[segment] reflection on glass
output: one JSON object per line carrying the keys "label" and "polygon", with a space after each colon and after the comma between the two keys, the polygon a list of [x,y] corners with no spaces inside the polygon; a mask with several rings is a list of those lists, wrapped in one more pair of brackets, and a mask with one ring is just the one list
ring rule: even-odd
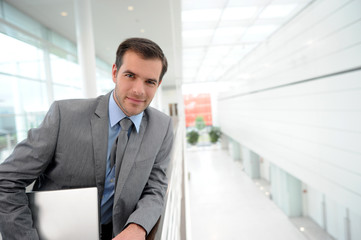
{"label": "reflection on glass", "polygon": [[114,84],[111,77],[111,70],[108,72],[104,70],[97,68],[96,71],[97,90],[97,94],[100,95],[105,94],[109,92],[114,88]]}
{"label": "reflection on glass", "polygon": [[81,88],[81,82],[80,69],[79,65],[73,62],[53,54],[50,54],[50,61],[51,65],[52,77],[54,83],[58,83],[64,85],[72,86]]}
{"label": "reflection on glass", "polygon": [[76,88],[65,86],[59,85],[55,85],[55,83],[53,87],[54,91],[54,100],[66,99],[75,98],[80,98],[82,97],[82,93],[81,88]]}
{"label": "reflection on glass", "polygon": [[5,14],[4,15],[5,20],[11,23],[24,30],[29,32],[33,35],[35,35],[41,38],[44,37],[44,28],[40,23],[28,16],[24,14],[9,4],[4,1],[2,1],[4,9]]}
{"label": "reflection on glass", "polygon": [[[45,82],[30,81],[25,79],[19,79],[17,84],[16,84],[17,89],[16,90],[14,86],[14,92],[17,91],[18,96],[17,96],[21,111],[22,112],[40,112],[45,111],[48,109],[47,98],[46,87]],[[18,110],[17,113],[19,112]]]}
{"label": "reflection on glass", "polygon": [[67,39],[56,33],[52,31],[48,31],[48,40],[52,43],[60,48],[61,48],[71,53],[77,54],[76,53],[77,51],[76,46],[75,44]]}
{"label": "reflection on glass", "polygon": [[40,79],[45,79],[45,74],[43,61],[43,52],[42,50],[31,45],[5,35],[0,33],[0,53],[0,72],[11,74],[19,76],[25,76],[29,78]]}
{"label": "reflection on glass", "polygon": [[46,99],[47,99],[46,93],[45,82],[39,81],[34,81],[21,78],[2,75],[0,79],[0,163],[6,156],[6,154],[1,152],[6,152],[6,153],[12,149],[16,143],[22,140],[26,137],[26,133],[30,128],[37,127],[41,122],[48,107]]}
{"label": "reflection on glass", "polygon": [[[4,160],[11,152],[16,143],[25,138],[28,129],[36,127],[40,124],[52,101],[56,100],[82,97],[82,84],[80,67],[77,63],[76,45],[72,42],[47,28],[28,16],[20,12],[8,4],[4,0],[0,0],[0,16],[3,20],[0,23],[0,142],[0,163]],[[97,67],[96,71],[97,77],[98,94],[108,93],[114,86],[111,76],[111,65],[97,58]]]}

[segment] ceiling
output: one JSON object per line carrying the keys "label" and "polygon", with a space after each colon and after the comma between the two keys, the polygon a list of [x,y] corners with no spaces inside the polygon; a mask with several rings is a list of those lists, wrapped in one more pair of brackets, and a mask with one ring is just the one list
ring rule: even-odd
{"label": "ceiling", "polygon": [[[169,67],[162,83],[163,87],[174,88],[178,80],[180,82],[181,36],[181,29],[180,24],[181,12],[180,0],[90,0],[92,5],[92,15],[94,39],[96,55],[103,60],[110,64],[114,63],[116,50],[120,42],[130,37],[143,37],[151,39],[160,45],[168,59]],[[71,40],[76,43],[76,33],[74,17],[74,0],[5,0],[10,4],[38,21],[49,28]],[[66,12],[68,16],[62,16],[61,12]],[[134,8],[129,10],[128,7]]]}
{"label": "ceiling", "polygon": [[[181,83],[222,82],[222,76],[235,66],[242,64],[242,60],[263,42],[265,41],[313,0],[181,0],[91,0],[92,4],[95,48],[97,56],[110,64],[114,62],[116,48],[123,39],[130,37],[144,37],[152,39],[162,47],[169,61],[169,70],[164,79],[163,83],[165,88],[172,88]],[[5,0],[55,31],[76,42],[73,5],[73,0]],[[67,12],[67,16],[63,17],[60,12]],[[129,9],[130,5],[134,9]]]}
{"label": "ceiling", "polygon": [[[183,52],[183,83],[206,82],[218,82],[224,80],[224,76],[233,68],[242,63],[242,60],[263,42],[279,29],[304,8],[312,0],[220,0],[214,1],[200,0],[196,1],[188,0],[183,0],[182,9],[182,30]],[[232,76],[232,78],[238,78],[243,76]]]}

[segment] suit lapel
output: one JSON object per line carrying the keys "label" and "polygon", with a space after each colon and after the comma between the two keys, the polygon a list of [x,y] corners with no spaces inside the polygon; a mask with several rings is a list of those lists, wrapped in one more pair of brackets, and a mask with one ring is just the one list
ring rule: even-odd
{"label": "suit lapel", "polygon": [[[146,129],[147,123],[147,119],[146,112],[144,112],[143,118],[140,126],[140,130],[138,134],[133,126],[132,132],[129,137],[128,143],[121,163],[120,167],[118,163],[115,170],[117,182],[115,189],[115,195],[114,202],[116,202],[119,197],[124,185],[127,178],[132,168],[134,163],[141,144]],[[119,162],[118,159],[117,162]]]}
{"label": "suit lapel", "polygon": [[92,137],[93,141],[93,147],[95,166],[95,171],[96,183],[98,190],[99,197],[102,196],[104,187],[105,176],[106,168],[107,146],[109,118],[108,117],[108,105],[110,93],[101,98],[93,116],[91,120]]}

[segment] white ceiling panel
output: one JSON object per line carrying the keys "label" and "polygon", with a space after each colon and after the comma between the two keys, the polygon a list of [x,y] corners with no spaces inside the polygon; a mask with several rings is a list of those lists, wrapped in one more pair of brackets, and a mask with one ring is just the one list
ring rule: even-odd
{"label": "white ceiling panel", "polygon": [[[199,1],[183,0],[182,26],[183,34],[183,52],[187,52],[183,56],[185,72],[190,73],[189,67],[196,64],[185,63],[191,58],[195,58],[201,63],[197,64],[198,68],[193,68],[192,75],[197,69],[195,77],[191,77],[187,74],[188,78],[184,82],[208,82],[217,81],[224,85],[224,81],[242,81],[242,84],[249,83],[252,79],[252,74],[244,72],[240,73],[238,69],[242,65],[242,61],[260,45],[270,37],[285,24],[296,14],[306,6],[311,0],[247,0],[209,1],[203,0]],[[190,52],[195,47],[207,50],[198,52],[198,58],[196,51]],[[202,31],[207,31],[207,39],[202,35]],[[193,33],[188,30],[195,30],[199,33]]]}
{"label": "white ceiling panel", "polygon": [[229,44],[238,44],[236,43],[240,40],[239,39],[244,33],[246,29],[247,28],[239,27],[222,27],[224,28],[218,27],[220,28],[217,28],[213,37],[212,44],[216,45]]}
{"label": "white ceiling panel", "polygon": [[222,13],[222,9],[194,9],[192,10],[186,10],[182,12],[182,22],[199,22],[218,21],[220,18]]}
{"label": "white ceiling panel", "polygon": [[[96,55],[111,64],[114,60],[115,50],[120,42],[128,37],[147,37],[158,43],[163,49],[169,60],[169,70],[165,77],[164,85],[174,86],[176,78],[188,83],[203,81],[230,81],[235,78],[247,79],[251,81],[252,77],[246,73],[238,74],[237,69],[252,51],[265,41],[308,4],[311,0],[172,0],[91,0],[92,4]],[[73,5],[73,0],[27,0],[5,0],[43,24],[75,42],[76,41]],[[68,15],[64,18],[59,14],[63,11],[67,11]],[[130,6],[134,7],[132,11],[128,10]]]}
{"label": "white ceiling panel", "polygon": [[224,9],[222,16],[222,21],[233,20],[238,20],[251,19],[255,17],[256,13],[258,13],[258,12],[260,8],[257,6],[250,6],[246,7],[231,7],[233,8],[228,7]]}
{"label": "white ceiling panel", "polygon": [[259,18],[284,18],[290,15],[292,11],[296,9],[297,5],[298,4],[285,4],[283,5],[270,5],[265,8],[260,15]]}

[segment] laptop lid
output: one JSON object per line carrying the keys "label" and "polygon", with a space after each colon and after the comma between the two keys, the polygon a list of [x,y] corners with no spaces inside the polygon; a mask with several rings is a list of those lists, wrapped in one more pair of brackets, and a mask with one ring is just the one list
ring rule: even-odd
{"label": "laptop lid", "polygon": [[76,240],[82,239],[93,240],[99,240],[99,225],[98,202],[98,197],[97,188],[86,188],[65,190],[47,191],[31,192],[27,193],[29,200],[29,205],[32,211],[34,223],[41,240]]}

